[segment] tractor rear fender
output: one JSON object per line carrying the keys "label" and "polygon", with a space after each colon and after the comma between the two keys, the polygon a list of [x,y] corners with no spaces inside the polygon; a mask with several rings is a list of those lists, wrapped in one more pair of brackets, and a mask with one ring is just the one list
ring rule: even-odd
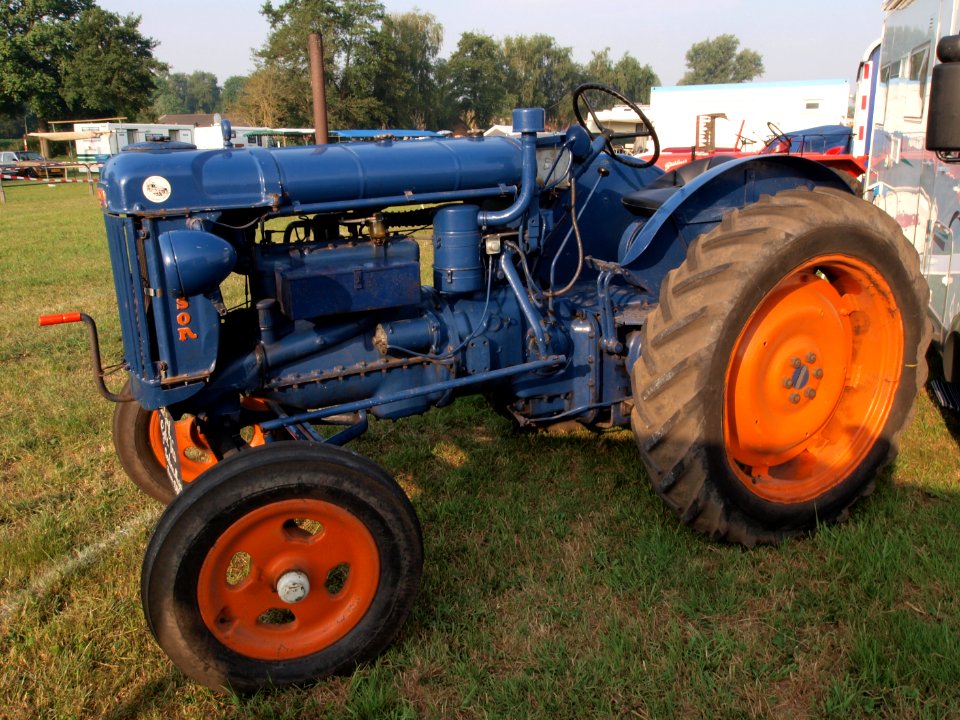
{"label": "tractor rear fender", "polygon": [[756,202],[762,195],[772,195],[791,188],[824,186],[850,191],[850,187],[836,172],[821,164],[798,156],[768,155],[734,159],[709,169],[679,188],[645,221],[642,217],[627,227],[621,238],[618,252],[619,264],[627,270],[632,281],[658,296],[661,282],[668,271],[680,265],[690,244],[700,235],[714,228],[728,212]]}

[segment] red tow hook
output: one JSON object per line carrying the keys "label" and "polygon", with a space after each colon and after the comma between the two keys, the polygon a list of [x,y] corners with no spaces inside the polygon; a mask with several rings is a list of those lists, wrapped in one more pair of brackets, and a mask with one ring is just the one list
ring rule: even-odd
{"label": "red tow hook", "polygon": [[98,391],[107,399],[113,402],[124,402],[133,400],[133,396],[128,393],[117,394],[110,391],[105,385],[100,352],[98,334],[95,322],[91,317],[81,312],[72,312],[63,314],[43,315],[38,318],[39,327],[69,323],[84,322],[87,326],[90,341],[91,359],[94,375],[94,381]]}

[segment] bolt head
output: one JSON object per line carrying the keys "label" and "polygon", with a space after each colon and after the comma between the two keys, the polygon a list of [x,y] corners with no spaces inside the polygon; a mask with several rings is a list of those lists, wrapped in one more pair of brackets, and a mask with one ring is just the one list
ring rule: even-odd
{"label": "bolt head", "polygon": [[792,393],[789,398],[790,402],[794,404],[795,404],[799,403],[801,398],[799,394],[797,393]]}
{"label": "bolt head", "polygon": [[816,392],[814,388],[808,388],[805,392],[806,396],[810,399],[812,399],[816,397]]}
{"label": "bolt head", "polygon": [[797,359],[796,357],[791,359],[791,364],[794,368],[798,369],[802,366],[802,362],[799,357]]}
{"label": "bolt head", "polygon": [[809,353],[806,357],[807,362],[812,363],[816,362],[817,356],[813,353]]}
{"label": "bolt head", "polygon": [[823,376],[823,370],[819,368],[817,368],[814,372],[814,377],[820,380]]}
{"label": "bolt head", "polygon": [[782,382],[784,388],[792,388],[794,384],[792,378],[784,378]]}

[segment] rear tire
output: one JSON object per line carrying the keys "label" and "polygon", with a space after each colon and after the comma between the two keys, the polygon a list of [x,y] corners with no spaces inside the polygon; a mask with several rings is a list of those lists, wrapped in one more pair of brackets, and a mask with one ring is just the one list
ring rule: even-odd
{"label": "rear tire", "polygon": [[785,191],[727,215],[718,227],[694,241],[683,264],[665,278],[659,304],[643,329],[643,353],[633,369],[635,405],[631,422],[654,489],[688,526],[714,538],[750,546],[808,532],[821,523],[843,518],[856,500],[872,491],[876,474],[895,457],[899,435],[911,416],[916,396],[926,379],[925,351],[931,338],[926,316],[927,286],[919,271],[917,255],[893,220],[873,206],[838,190],[820,189]]}
{"label": "rear tire", "polygon": [[352,669],[357,663],[375,658],[393,641],[415,603],[422,567],[422,537],[414,509],[395,481],[374,463],[348,451],[312,442],[271,444],[225,459],[205,474],[203,481],[187,486],[162,515],[146,551],[142,570],[141,595],[146,619],[160,647],[186,675],[212,688],[248,692],[268,687],[302,683]]}

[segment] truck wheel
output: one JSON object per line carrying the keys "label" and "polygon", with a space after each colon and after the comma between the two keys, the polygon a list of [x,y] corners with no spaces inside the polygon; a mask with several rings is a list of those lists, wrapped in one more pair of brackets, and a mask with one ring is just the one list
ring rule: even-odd
{"label": "truck wheel", "polygon": [[305,682],[347,670],[378,655],[394,640],[415,602],[422,566],[422,539],[414,508],[394,480],[375,464],[348,451],[315,443],[298,442],[267,445],[226,459],[207,472],[203,481],[189,486],[166,508],[146,549],[141,578],[141,595],[146,619],[160,647],[186,675],[207,686],[241,692]]}
{"label": "truck wheel", "polygon": [[[135,401],[117,403],[114,411],[112,429],[114,446],[123,469],[133,482],[148,495],[164,504],[170,503],[176,493],[166,471],[166,464],[161,437],[159,416],[157,412],[145,410]],[[199,428],[196,418],[189,416],[174,422],[182,477],[185,483],[192,482],[202,473],[217,463],[217,458]],[[256,425],[252,425],[250,432],[249,446],[257,446],[265,444],[264,432]]]}
{"label": "truck wheel", "polygon": [[842,519],[856,500],[872,491],[877,472],[895,457],[899,435],[912,414],[915,397],[926,380],[925,352],[931,337],[926,317],[927,287],[919,272],[917,255],[891,218],[867,203],[835,189],[787,190],[726,215],[718,227],[693,242],[683,263],[663,283],[659,305],[643,330],[643,351],[632,372],[636,403],[631,422],[654,489],[686,524],[714,538],[750,546],[812,531],[819,523]]}

